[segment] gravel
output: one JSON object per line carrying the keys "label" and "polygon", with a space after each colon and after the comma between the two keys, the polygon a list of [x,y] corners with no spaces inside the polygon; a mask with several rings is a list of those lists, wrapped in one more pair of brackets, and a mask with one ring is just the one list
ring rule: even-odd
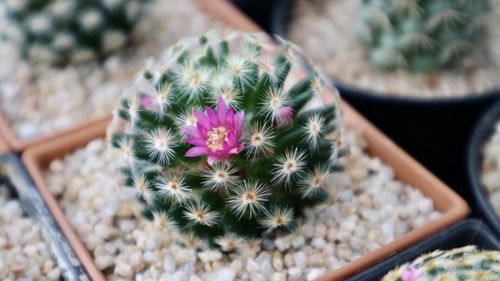
{"label": "gravel", "polygon": [[0,280],[60,280],[61,272],[51,257],[40,233],[38,225],[30,218],[25,216],[18,200],[12,197],[8,189],[0,184]]}
{"label": "gravel", "polygon": [[140,215],[141,205],[135,198],[134,190],[119,187],[120,177],[115,170],[120,159],[118,152],[107,148],[104,140],[94,140],[85,147],[52,162],[44,174],[50,190],[58,199],[66,215],[93,256],[97,265],[111,280],[130,279],[135,276],[135,280],[172,280],[187,281],[210,280],[230,281],[237,280],[269,280],[276,281],[311,280],[384,245],[438,217],[431,200],[423,196],[421,192],[396,180],[392,169],[376,158],[368,156],[364,151],[366,144],[359,134],[349,133],[347,139],[351,146],[351,156],[347,159],[345,172],[332,174],[328,189],[332,195],[328,203],[305,211],[302,226],[296,233],[287,236],[269,237],[240,247],[237,253],[224,253],[218,250],[196,249],[191,241],[183,239],[175,232],[142,219]]}
{"label": "gravel", "polygon": [[489,199],[496,213],[500,218],[500,121],[496,125],[495,130],[492,136],[485,145],[483,153],[483,158],[482,171],[481,178],[482,182],[486,188]]}
{"label": "gravel", "polygon": [[[111,112],[122,93],[122,89],[131,82],[137,72],[143,68],[148,58],[160,55],[162,50],[174,43],[181,37],[199,34],[217,25],[198,9],[193,1],[175,0],[154,1],[149,12],[143,19],[135,34],[135,43],[122,51],[111,56],[100,63],[92,62],[85,64],[67,66],[63,68],[44,65],[34,65],[19,58],[15,47],[0,39],[0,112],[5,116],[16,134],[23,140],[53,133],[79,124],[90,119],[102,117]],[[0,6],[0,29],[5,30],[9,26],[5,21],[4,10]]]}
{"label": "gravel", "polygon": [[468,95],[478,95],[490,90],[500,88],[500,33],[500,0],[492,0],[493,12],[489,19],[490,34],[485,61],[480,67],[469,67],[459,70],[448,70],[433,74],[417,74],[402,70],[391,72],[385,72],[373,66],[366,58],[352,31],[353,22],[360,8],[360,0],[297,0],[289,28],[289,36],[291,40],[302,46],[307,56],[318,63],[328,74],[340,81],[360,88],[374,91],[380,94],[408,96],[422,98],[445,97],[460,97]]}

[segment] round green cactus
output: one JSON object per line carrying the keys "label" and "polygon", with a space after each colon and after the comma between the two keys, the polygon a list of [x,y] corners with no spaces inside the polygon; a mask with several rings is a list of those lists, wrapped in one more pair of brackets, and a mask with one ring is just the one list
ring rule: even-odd
{"label": "round green cactus", "polygon": [[436,70],[454,65],[465,57],[481,54],[481,43],[485,35],[485,23],[490,7],[489,0],[363,0],[363,5],[355,30],[356,35],[367,50],[369,58],[375,65],[388,70],[404,67],[414,71],[427,72]]}
{"label": "round green cactus", "polygon": [[435,251],[431,253],[423,255],[412,262],[404,265],[388,273],[382,280],[385,281],[431,281],[454,280],[496,281],[500,279],[500,251],[478,251],[475,246],[465,246],[465,247],[453,249],[448,251]]}
{"label": "round green cactus", "polygon": [[340,109],[336,93],[334,103],[325,105],[320,96],[327,88],[317,73],[306,76],[301,57],[294,46],[284,40],[278,48],[264,35],[209,33],[199,38],[189,38],[168,49],[164,57],[148,67],[125,96],[116,114],[111,140],[114,147],[121,149],[126,160],[122,172],[125,177],[124,185],[137,188],[141,199],[146,203],[145,216],[162,225],[174,227],[188,236],[229,251],[242,240],[259,239],[263,233],[279,230],[288,232],[296,230],[298,217],[305,206],[317,204],[328,198],[328,193],[322,188],[331,172],[341,168],[339,161]]}
{"label": "round green cactus", "polygon": [[144,0],[7,0],[4,5],[12,26],[16,27],[18,36],[12,38],[19,47],[22,55],[36,62],[45,62],[59,64],[63,63],[84,61],[104,56],[120,48],[126,44],[133,29],[140,18],[144,8]]}

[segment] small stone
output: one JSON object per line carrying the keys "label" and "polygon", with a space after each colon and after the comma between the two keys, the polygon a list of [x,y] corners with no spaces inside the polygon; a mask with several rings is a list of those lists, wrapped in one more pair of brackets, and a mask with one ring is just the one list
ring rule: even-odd
{"label": "small stone", "polygon": [[285,237],[280,237],[275,240],[275,244],[278,249],[283,252],[284,251],[288,250],[290,248],[291,242],[289,238]]}
{"label": "small stone", "polygon": [[323,249],[326,245],[326,241],[322,238],[314,238],[311,243],[312,246],[318,249]]}
{"label": "small stone", "polygon": [[307,275],[307,280],[310,281],[314,280],[318,278],[326,272],[326,270],[322,268],[314,268],[310,270]]}
{"label": "small stone", "polygon": [[127,264],[123,263],[118,263],[114,270],[115,274],[122,276],[122,277],[131,279],[133,276],[133,271],[131,266]]}
{"label": "small stone", "polygon": [[280,252],[275,251],[273,254],[273,258],[272,261],[273,267],[276,271],[280,272],[282,271],[284,267],[283,260],[282,256]]}
{"label": "small stone", "polygon": [[249,259],[247,262],[246,270],[249,272],[257,272],[259,270],[259,266],[253,259]]}
{"label": "small stone", "polygon": [[286,281],[286,273],[284,272],[276,272],[272,275],[271,280],[272,281]]}
{"label": "small stone", "polygon": [[212,251],[206,251],[198,253],[198,256],[202,262],[211,262],[219,260],[222,258],[222,254],[220,251],[214,250],[210,250]]}
{"label": "small stone", "polygon": [[59,280],[60,278],[61,272],[59,268],[55,268],[53,269],[47,273],[47,278],[52,281]]}
{"label": "small stone", "polygon": [[288,280],[291,281],[301,281],[302,279],[301,280],[302,273],[301,269],[294,267],[292,267],[287,270],[288,275]]}
{"label": "small stone", "polygon": [[303,252],[297,252],[293,254],[294,265],[299,268],[303,269],[306,268],[307,264],[307,255]]}
{"label": "small stone", "polygon": [[103,270],[113,265],[113,258],[110,256],[97,256],[95,260],[96,264],[99,269]]}
{"label": "small stone", "polygon": [[303,245],[305,244],[305,240],[304,236],[300,235],[297,235],[292,238],[291,242],[294,248],[299,248]]}

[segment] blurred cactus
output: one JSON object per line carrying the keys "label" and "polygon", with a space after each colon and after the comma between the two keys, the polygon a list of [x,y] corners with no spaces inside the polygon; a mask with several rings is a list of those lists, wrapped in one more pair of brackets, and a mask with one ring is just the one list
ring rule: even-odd
{"label": "blurred cactus", "polygon": [[11,38],[18,45],[22,55],[32,61],[59,64],[84,61],[104,56],[122,47],[128,42],[129,36],[142,14],[145,0],[6,0],[5,6],[7,15],[13,27],[16,27],[18,36]]}
{"label": "blurred cactus", "polygon": [[489,0],[362,0],[363,4],[355,30],[357,36],[366,49],[370,59],[375,65],[388,70],[404,67],[417,72],[428,72],[451,66],[455,64],[465,57],[481,54],[481,44],[485,36],[485,22],[490,10]]}
{"label": "blurred cactus", "polygon": [[332,170],[340,169],[337,159],[339,153],[340,109],[337,97],[332,104],[324,105],[319,94],[327,88],[317,73],[305,76],[301,57],[294,46],[285,41],[278,48],[264,35],[237,33],[226,35],[219,33],[209,33],[201,37],[184,39],[168,50],[162,60],[148,67],[122,101],[114,123],[117,128],[112,128],[112,144],[126,155],[127,166],[122,169],[125,185],[137,188],[141,199],[148,205],[144,214],[160,225],[174,227],[188,237],[195,238],[210,246],[218,246],[224,250],[231,250],[244,240],[260,238],[263,233],[276,230],[293,231],[297,228],[296,219],[304,207],[322,202],[330,195],[322,188]]}
{"label": "blurred cactus", "polygon": [[467,246],[447,251],[440,250],[421,256],[412,262],[404,265],[388,273],[382,280],[385,281],[431,281],[454,280],[496,281],[500,280],[500,251],[478,251],[475,246]]}

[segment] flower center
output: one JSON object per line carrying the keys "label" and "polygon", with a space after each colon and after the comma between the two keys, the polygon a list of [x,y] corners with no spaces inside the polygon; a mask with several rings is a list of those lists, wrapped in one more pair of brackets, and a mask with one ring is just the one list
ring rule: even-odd
{"label": "flower center", "polygon": [[227,139],[228,131],[226,128],[222,127],[215,127],[217,128],[212,128],[207,134],[207,138],[206,142],[207,146],[210,150],[214,152],[223,149],[223,143],[228,140]]}

